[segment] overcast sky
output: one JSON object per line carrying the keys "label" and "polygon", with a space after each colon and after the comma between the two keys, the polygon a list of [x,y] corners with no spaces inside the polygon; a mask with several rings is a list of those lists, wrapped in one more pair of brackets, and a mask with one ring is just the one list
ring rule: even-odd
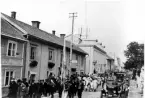
{"label": "overcast sky", "polygon": [[121,58],[121,62],[126,60],[123,53],[127,46],[131,41],[136,41],[142,44],[145,40],[145,0],[4,0],[0,2],[1,6],[1,12],[2,12],[8,15],[11,15],[11,11],[16,11],[17,13],[16,18],[21,21],[25,22],[31,25],[31,21],[36,20],[41,21],[40,28],[41,29],[51,33],[52,30],[56,30],[56,35],[60,36],[59,35],[60,33],[64,33],[67,35],[71,33],[71,25],[72,19],[68,17],[70,16],[69,13],[76,12],[77,12],[77,16],[75,19],[74,30],[75,34],[79,34],[80,33],[80,29],[82,26],[83,30],[83,35],[87,34],[85,33],[86,27],[90,28],[90,32],[88,32],[88,36],[89,38],[98,39],[99,42],[103,42],[101,43],[106,46],[106,51],[109,53],[113,52],[112,53]]}

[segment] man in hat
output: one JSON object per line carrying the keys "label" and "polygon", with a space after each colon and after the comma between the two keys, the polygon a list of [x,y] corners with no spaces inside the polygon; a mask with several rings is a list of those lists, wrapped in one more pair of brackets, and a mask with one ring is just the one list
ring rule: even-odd
{"label": "man in hat", "polygon": [[9,96],[11,98],[16,98],[17,96],[18,87],[17,83],[16,83],[14,78],[12,78],[10,82],[9,91],[8,97]]}

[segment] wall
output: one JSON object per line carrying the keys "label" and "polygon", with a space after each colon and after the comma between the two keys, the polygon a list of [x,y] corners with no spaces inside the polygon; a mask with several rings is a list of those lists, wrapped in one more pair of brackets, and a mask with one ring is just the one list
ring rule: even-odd
{"label": "wall", "polygon": [[[27,48],[26,52],[27,50],[26,61],[26,67],[25,74],[25,78],[29,79],[30,72],[35,72],[36,74],[35,80],[38,80],[39,78],[39,68],[41,65],[41,58],[40,60],[41,54],[41,44],[37,42],[35,42],[29,41],[27,44]],[[38,63],[36,67],[32,68],[30,66],[30,61],[31,63],[30,58],[30,48],[31,44],[36,45],[37,49],[36,54],[36,59],[35,59]]]}
{"label": "wall", "polygon": [[94,54],[93,52],[94,56],[93,54],[93,60],[96,61],[97,59],[97,62],[95,66],[98,72],[101,73],[105,72],[105,71],[107,68],[107,59],[106,54],[102,53],[102,52],[94,48]]}
{"label": "wall", "polygon": [[84,60],[85,64],[85,74],[89,74],[91,69],[91,65],[92,67],[91,62],[91,57],[92,53],[91,50],[92,52],[92,47],[86,47],[88,46],[84,47],[79,47],[89,54],[87,55],[86,60],[85,62]]}
{"label": "wall", "polygon": [[[23,62],[23,45],[24,43],[20,41],[13,39],[5,37],[2,36],[1,39],[1,58],[2,72],[5,72],[6,69],[11,69],[16,71],[14,79],[15,78],[22,78],[22,74],[21,70],[22,72]],[[14,57],[7,56],[7,52],[8,40],[14,41],[17,42],[17,52],[18,54]],[[4,76],[4,73],[2,73],[2,76]],[[3,82],[2,83],[3,85]]]}
{"label": "wall", "polygon": [[[67,68],[68,68],[67,72],[66,72],[67,74],[69,69],[70,74],[69,72],[70,75],[71,73],[71,68],[76,68],[76,70],[79,74],[82,70],[82,72],[85,72],[85,55],[81,55],[77,53],[74,53],[73,51],[72,56],[72,60],[76,60],[76,54],[78,57],[77,63],[73,63],[72,62],[71,67],[69,62],[70,56],[70,52],[68,51],[66,51],[66,60]],[[83,66],[81,63],[81,59],[83,59]]]}
{"label": "wall", "polygon": [[[58,76],[58,69],[60,66],[61,61],[60,60],[62,49],[58,48],[53,47],[55,46],[51,46],[48,44],[43,44],[35,40],[28,42],[27,47],[27,59],[26,63],[27,61],[26,66],[25,77],[28,78],[28,71],[31,71],[36,73],[36,77],[35,79],[36,81],[40,79],[46,79],[47,77],[47,72],[50,72],[48,73],[52,72],[56,75],[54,76]],[[77,54],[78,56],[78,60],[79,60],[77,64],[72,64],[72,66],[69,65],[69,60],[70,54],[68,50],[66,53],[66,63],[69,70],[73,67],[76,67],[79,72],[80,72],[80,65],[81,67],[80,61],[82,57],[83,59],[83,66],[85,65],[85,56],[78,54],[73,52],[72,57],[72,59],[75,59]],[[37,46],[37,55],[36,60],[38,61],[38,65],[34,68],[30,68],[29,66],[30,62],[30,44],[38,45]],[[55,64],[54,69],[53,67],[51,71],[48,67],[48,65],[49,59],[48,61],[49,52],[49,48],[54,49],[54,55],[55,59],[54,62]],[[84,69],[82,66],[81,70],[85,70]]]}
{"label": "wall", "polygon": [[[24,44],[25,43],[19,40],[14,39],[3,36],[1,36],[1,69],[2,75],[1,73],[2,77],[1,75],[2,79],[1,77],[2,92],[2,96],[6,96],[8,93],[8,86],[5,86],[4,82],[5,82],[6,71],[14,71],[14,77],[12,78],[18,79],[22,79],[22,71],[24,66],[23,63],[23,58],[24,60],[23,56],[24,52],[23,50],[24,50],[23,46]],[[15,57],[11,57],[7,56],[7,52],[8,40],[14,41],[17,42],[17,53],[18,53]]]}

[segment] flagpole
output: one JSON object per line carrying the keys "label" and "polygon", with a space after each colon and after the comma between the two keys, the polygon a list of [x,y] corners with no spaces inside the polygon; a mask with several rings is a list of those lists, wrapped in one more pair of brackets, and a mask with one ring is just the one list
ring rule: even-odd
{"label": "flagpole", "polygon": [[64,41],[63,44],[64,42],[63,49],[63,59],[61,71],[62,72],[61,76],[62,74],[61,78],[62,76],[62,81],[63,83],[64,73],[65,61],[65,46],[66,48],[65,43],[65,39],[64,37]]}
{"label": "flagpole", "polygon": [[66,74],[65,72],[66,68],[65,70],[66,64],[66,41],[64,36],[64,40],[63,51],[63,58],[62,71],[62,82],[64,86],[64,87],[61,98],[67,98],[67,92],[65,92],[65,75],[66,77],[65,73]]}
{"label": "flagpole", "polygon": [[[71,33],[70,35],[67,36],[63,38],[65,39],[62,41],[64,41],[63,44],[63,58],[61,72],[62,82],[64,85],[64,90],[63,91],[62,98],[66,98],[67,94],[67,93],[64,92],[65,90],[65,84],[64,84],[65,82],[63,78],[64,78],[66,73],[64,68],[66,67],[66,42],[65,38],[66,38],[72,35]],[[63,97],[63,95],[64,95],[64,96]]]}

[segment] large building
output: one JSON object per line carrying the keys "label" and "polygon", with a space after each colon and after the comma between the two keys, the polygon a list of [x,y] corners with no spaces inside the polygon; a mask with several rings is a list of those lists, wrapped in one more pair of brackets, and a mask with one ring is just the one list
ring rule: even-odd
{"label": "large building", "polygon": [[[7,15],[3,14],[2,15],[2,16],[8,23],[12,25],[20,31],[22,32],[23,38],[24,36],[27,41],[27,43],[24,47],[26,52],[25,57],[26,59],[24,63],[25,63],[23,78],[24,77],[28,79],[35,79],[33,80],[46,79],[49,75],[50,73],[54,73],[56,77],[57,76],[60,75],[61,72],[60,72],[62,64],[63,52],[64,40],[65,34],[61,34],[61,36],[59,37],[55,35],[55,31],[54,30],[51,34],[47,32],[42,30],[39,28],[40,22],[38,21],[32,21],[32,25],[30,25],[21,21],[17,20],[16,19],[16,12],[12,12],[12,16],[11,17]],[[85,61],[87,53],[78,47],[74,45],[73,44],[73,48],[72,59],[77,61],[77,62],[72,64],[72,66],[69,66],[70,60],[69,61],[70,51],[70,42],[68,41],[66,41],[66,60],[66,65],[64,68],[69,75],[70,72],[70,74],[74,72],[83,73],[85,69]]]}
{"label": "large building", "polygon": [[10,83],[11,78],[22,79],[22,77],[24,66],[25,57],[24,56],[25,52],[24,49],[24,45],[25,45],[27,41],[25,39],[22,35],[22,32],[20,31],[8,22],[2,17],[1,20],[1,71],[2,75],[1,79],[2,91],[3,96],[6,95],[7,95],[8,91],[8,87]]}
{"label": "large building", "polygon": [[[88,53],[88,55],[86,59],[86,66],[85,70],[86,68],[85,73],[87,74],[100,73],[104,73],[105,71],[112,70],[114,67],[114,59],[109,56],[102,45],[102,43],[99,43],[98,40],[88,39],[83,39],[83,40],[74,35],[73,38],[73,43],[80,47],[82,49],[86,52]],[[70,40],[72,38],[70,37],[66,39]]]}

